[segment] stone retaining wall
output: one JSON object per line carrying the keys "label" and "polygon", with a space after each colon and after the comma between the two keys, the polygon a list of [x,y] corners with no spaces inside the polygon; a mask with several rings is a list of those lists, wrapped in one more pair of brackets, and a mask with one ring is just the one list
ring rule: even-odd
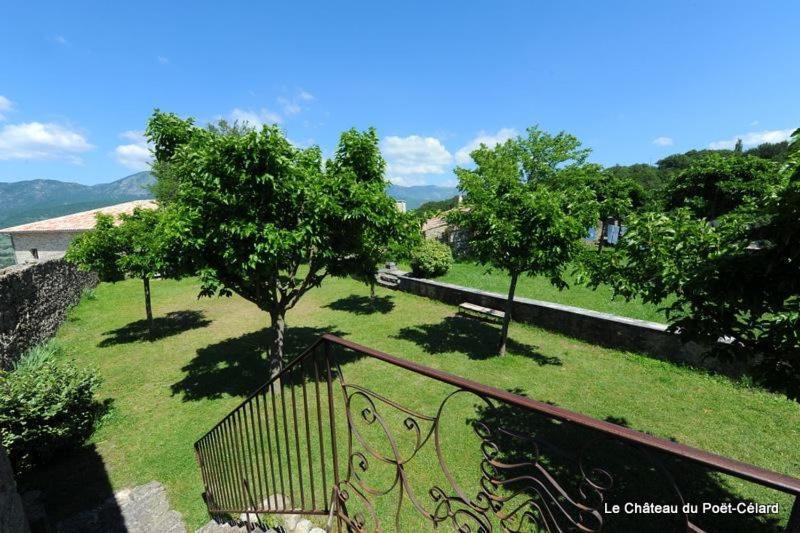
{"label": "stone retaining wall", "polygon": [[84,290],[93,287],[97,284],[97,274],[78,271],[76,267],[61,259],[45,261],[14,266],[0,270],[0,368],[7,368],[27,349],[52,337],[66,316],[66,311],[78,302]]}
{"label": "stone retaining wall", "polygon": [[[731,375],[739,375],[744,370],[741,366],[722,362],[702,355],[709,350],[695,343],[683,343],[677,335],[668,331],[666,324],[645,321],[549,302],[519,297],[515,297],[512,315],[513,320],[532,324],[542,328],[599,345],[620,350],[642,353],[661,359],[698,365]],[[410,277],[401,272],[393,271],[398,281],[396,289],[441,301],[456,306],[463,302],[467,302],[504,311],[507,295],[499,294],[441,282]]]}

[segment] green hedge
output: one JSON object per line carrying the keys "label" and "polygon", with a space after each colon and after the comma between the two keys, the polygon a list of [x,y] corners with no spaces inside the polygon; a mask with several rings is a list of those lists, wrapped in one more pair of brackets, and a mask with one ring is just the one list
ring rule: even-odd
{"label": "green hedge", "polygon": [[411,265],[414,276],[426,278],[441,276],[449,270],[453,263],[453,258],[451,250],[448,246],[438,241],[430,239],[425,239],[411,252]]}
{"label": "green hedge", "polygon": [[100,383],[99,377],[91,370],[77,368],[74,363],[60,356],[60,348],[52,342],[32,349],[25,354],[10,372],[0,372],[0,432],[3,446],[7,449],[11,460],[17,470],[23,470],[48,462],[56,453],[80,447],[92,433],[102,410],[102,405],[95,400],[95,393]]}

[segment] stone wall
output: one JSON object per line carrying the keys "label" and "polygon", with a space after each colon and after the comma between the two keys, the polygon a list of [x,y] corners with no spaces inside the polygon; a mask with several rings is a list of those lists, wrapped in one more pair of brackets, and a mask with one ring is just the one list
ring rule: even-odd
{"label": "stone wall", "polygon": [[97,274],[78,271],[76,267],[61,259],[40,262],[14,266],[0,270],[0,367],[6,368],[27,349],[52,337],[65,318],[67,309],[78,302],[84,289],[94,287],[97,283]]}
{"label": "stone wall", "polygon": [[[665,324],[645,321],[549,302],[519,297],[515,297],[512,315],[513,320],[532,324],[542,328],[595,344],[615,349],[646,354],[661,359],[701,366],[730,375],[739,375],[744,371],[743,367],[730,363],[725,363],[703,356],[709,350],[695,343],[683,343],[677,335],[668,331]],[[461,286],[424,279],[414,278],[395,271],[398,282],[395,286],[399,290],[438,300],[455,306],[467,302],[499,310],[505,309],[506,295],[488,292]]]}
{"label": "stone wall", "polygon": [[7,533],[27,533],[29,529],[23,506],[14,478],[12,468],[4,448],[0,445],[0,532]]}

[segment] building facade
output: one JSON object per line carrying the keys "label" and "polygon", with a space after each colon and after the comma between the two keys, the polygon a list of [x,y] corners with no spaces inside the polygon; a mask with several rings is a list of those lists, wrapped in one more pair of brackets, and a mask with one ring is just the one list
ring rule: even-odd
{"label": "building facade", "polygon": [[153,200],[138,200],[120,204],[7,228],[0,230],[0,234],[8,234],[11,238],[16,264],[21,264],[63,257],[69,245],[76,236],[86,231],[93,229],[96,221],[96,215],[100,213],[114,216],[118,221],[121,214],[132,214],[135,208],[152,209],[157,206]]}

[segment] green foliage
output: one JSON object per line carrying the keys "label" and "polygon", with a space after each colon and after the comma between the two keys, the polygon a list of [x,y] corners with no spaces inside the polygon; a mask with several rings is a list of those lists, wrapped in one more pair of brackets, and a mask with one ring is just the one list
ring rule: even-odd
{"label": "green foliage", "polygon": [[[694,201],[669,213],[651,213],[631,218],[627,233],[615,253],[606,254],[594,272],[611,271],[620,274],[609,279],[615,290],[626,297],[639,296],[650,302],[660,303],[673,294],[677,300],[666,309],[671,329],[680,333],[685,339],[699,341],[713,347],[716,354],[748,361],[762,382],[785,391],[794,398],[800,398],[800,235],[797,223],[800,218],[800,133],[798,129],[791,145],[787,164],[779,175],[767,175],[769,164],[744,156],[728,159],[711,156],[706,160],[712,172],[692,172],[703,178],[692,183],[706,184],[705,176],[712,174],[717,178],[712,184],[717,195],[686,196],[690,198],[716,201],[704,204]],[[710,213],[721,213],[712,224],[697,215]],[[721,338],[731,339],[730,343],[716,343]]]}
{"label": "green foliage", "polygon": [[12,462],[18,470],[23,470],[45,463],[61,452],[77,448],[90,436],[101,413],[101,406],[93,397],[101,381],[94,372],[84,369],[79,369],[71,362],[63,360],[57,345],[50,343],[32,349],[21,358],[12,371],[0,373],[0,431],[3,446],[7,449]]}
{"label": "green foliage", "polygon": [[656,167],[648,164],[634,164],[626,166],[617,165],[604,169],[604,175],[615,181],[625,184],[626,192],[631,201],[633,209],[637,211],[658,209],[668,180],[667,176]]}
{"label": "green foliage", "polygon": [[[349,130],[342,135],[333,159],[324,163],[319,147],[299,148],[290,143],[278,126],[266,126],[259,130],[236,128],[199,129],[189,119],[176,126],[174,115],[155,112],[146,132],[154,146],[158,165],[167,165],[177,190],[167,209],[169,220],[168,239],[180,246],[180,255],[190,260],[201,276],[201,295],[237,293],[270,314],[273,332],[273,364],[283,359],[284,314],[310,289],[319,285],[327,275],[367,277],[392,244],[405,240],[412,227],[385,192],[384,163],[379,151],[377,132]],[[177,136],[182,142],[172,143]]]}
{"label": "green foliage", "polygon": [[15,264],[15,259],[13,247],[10,238],[6,235],[0,233],[0,269]]}
{"label": "green foliage", "polygon": [[590,187],[598,182],[599,166],[585,163],[590,150],[582,148],[579,139],[563,132],[553,135],[529,127],[527,136],[509,140],[492,148],[482,145],[470,154],[476,165],[475,170],[456,168],[459,187],[465,194],[464,208],[452,211],[447,219],[470,234],[470,253],[479,263],[505,270],[511,277],[499,352],[504,354],[514,294],[518,277],[522,274],[547,276],[555,286],[565,287],[564,269],[582,250],[582,241],[587,229],[598,220],[598,193]]}
{"label": "green foliage", "polygon": [[577,253],[587,229],[599,218],[596,194],[588,185],[597,182],[598,167],[585,163],[588,151],[581,148],[577,139],[563,132],[553,136],[531,127],[526,138],[512,139],[493,148],[482,146],[471,154],[476,164],[475,170],[456,168],[460,188],[465,192],[464,209],[452,212],[448,219],[471,234],[470,249],[478,262],[500,268],[512,274],[546,275],[557,285],[563,285],[562,275],[564,267]]}
{"label": "green foliage", "polygon": [[778,164],[753,156],[726,157],[719,154],[709,154],[695,161],[673,179],[666,200],[667,208],[687,207],[698,217],[714,219],[742,205],[749,200],[755,201],[768,197],[780,184],[781,179],[778,170]]}
{"label": "green foliage", "polygon": [[81,234],[70,243],[65,256],[66,260],[75,264],[81,269],[87,271],[93,271],[97,273],[101,281],[112,282],[120,281],[125,278],[125,273],[119,263],[119,254],[121,247],[120,235],[112,215],[97,213],[94,229]]}
{"label": "green foliage", "polygon": [[131,215],[121,214],[119,225],[115,225],[114,219],[111,215],[98,214],[95,228],[78,236],[69,246],[65,259],[76,264],[84,270],[97,272],[102,281],[117,282],[127,277],[152,278],[156,276],[179,277],[183,271],[180,256],[172,247],[171,221],[168,217],[172,213],[159,209],[147,209],[137,208]]}
{"label": "green foliage", "polygon": [[178,193],[179,175],[175,173],[169,165],[169,161],[180,146],[185,145],[196,131],[193,119],[184,120],[172,113],[163,113],[156,109],[147,126],[145,135],[154,147],[154,153],[155,159],[152,165],[152,171],[156,178],[156,182],[151,188],[156,199],[165,206],[174,200]]}
{"label": "green foliage", "polygon": [[426,278],[441,276],[448,272],[453,263],[453,257],[450,247],[445,244],[433,239],[424,239],[415,247],[411,253],[411,259],[410,263],[415,276]]}

